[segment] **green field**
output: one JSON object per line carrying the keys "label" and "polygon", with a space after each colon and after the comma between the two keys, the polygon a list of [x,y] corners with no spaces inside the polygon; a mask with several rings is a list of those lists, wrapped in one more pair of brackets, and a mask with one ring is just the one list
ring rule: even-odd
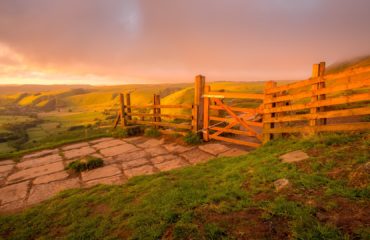
{"label": "green field", "polygon": [[[119,186],[98,186],[88,189],[68,190],[48,201],[19,213],[0,216],[0,238],[7,239],[168,239],[368,239],[370,232],[368,217],[368,210],[370,206],[370,188],[364,165],[369,160],[370,134],[331,134],[302,139],[291,139],[274,141],[244,156],[229,158],[218,158],[207,163],[168,172],[134,178]],[[310,155],[310,159],[296,164],[282,163],[277,156],[295,150],[303,150]],[[282,178],[288,179],[292,185],[282,191],[276,192],[273,182]]]}

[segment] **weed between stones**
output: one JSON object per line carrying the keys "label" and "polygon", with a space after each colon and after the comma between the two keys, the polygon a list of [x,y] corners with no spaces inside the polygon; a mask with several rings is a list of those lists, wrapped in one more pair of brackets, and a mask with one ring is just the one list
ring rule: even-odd
{"label": "weed between stones", "polygon": [[103,160],[99,158],[91,156],[89,156],[82,159],[74,161],[68,164],[67,168],[66,166],[66,170],[67,170],[71,169],[77,172],[83,172],[81,171],[91,170],[100,167],[102,167],[104,164]]}

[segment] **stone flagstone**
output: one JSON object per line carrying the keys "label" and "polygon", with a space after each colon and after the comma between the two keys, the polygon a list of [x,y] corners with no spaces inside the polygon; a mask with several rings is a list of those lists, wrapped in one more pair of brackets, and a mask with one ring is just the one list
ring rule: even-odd
{"label": "stone flagstone", "polygon": [[155,167],[162,171],[166,171],[182,167],[189,165],[187,164],[179,158],[176,159],[164,162],[157,164],[155,164]]}
{"label": "stone flagstone", "polygon": [[219,154],[227,151],[231,149],[230,148],[222,144],[218,143],[210,143],[212,144],[207,144],[199,146],[199,150],[200,149],[205,152],[209,153],[213,155],[217,155]]}
{"label": "stone flagstone", "polygon": [[63,151],[68,150],[79,148],[85,147],[89,146],[87,142],[81,142],[83,143],[78,143],[70,145],[69,145],[62,147],[62,149]]}
{"label": "stone flagstone", "polygon": [[88,147],[77,148],[79,149],[74,149],[63,152],[65,158],[70,159],[76,158],[79,157],[83,157],[92,154],[96,152],[92,147],[86,146]]}
{"label": "stone flagstone", "polygon": [[131,152],[126,154],[122,154],[114,157],[114,160],[118,162],[125,162],[134,160],[140,158],[144,158],[148,156],[149,156],[145,151],[141,150],[133,152]]}
{"label": "stone flagstone", "polygon": [[27,202],[28,205],[33,204],[41,202],[49,198],[62,191],[67,189],[76,188],[80,187],[80,183],[78,178],[72,178],[74,179],[70,179],[54,182],[53,182],[46,184],[35,185],[31,188],[29,196]]}
{"label": "stone flagstone", "polygon": [[283,162],[290,163],[302,161],[308,159],[309,157],[306,153],[300,150],[296,151],[290,152],[279,157],[282,161]]}
{"label": "stone flagstone", "polygon": [[191,147],[179,145],[175,143],[170,143],[172,144],[168,144],[164,145],[164,149],[165,147],[169,152],[174,153],[182,153],[190,150],[194,148],[195,147]]}
{"label": "stone flagstone", "polygon": [[138,159],[127,162],[123,162],[122,164],[122,168],[124,169],[127,169],[136,167],[148,164],[150,164],[150,163],[147,159],[143,158]]}
{"label": "stone flagstone", "polygon": [[99,168],[84,172],[81,173],[82,180],[85,182],[96,179],[101,178],[103,178],[111,176],[118,175],[122,174],[121,170],[115,165],[110,165],[103,167]]}
{"label": "stone flagstone", "polygon": [[121,154],[128,153],[138,150],[139,150],[137,147],[131,144],[129,144],[125,143],[125,144],[100,150],[100,153],[105,156],[107,157],[116,156]]}
{"label": "stone flagstone", "polygon": [[43,150],[35,153],[29,154],[24,156],[23,159],[34,158],[42,157],[50,154],[54,154],[58,153],[58,149],[46,149],[48,150]]}
{"label": "stone flagstone", "polygon": [[246,151],[235,148],[234,148],[232,149],[231,149],[227,151],[220,154],[219,155],[219,156],[226,157],[234,157],[244,155],[249,153]]}
{"label": "stone flagstone", "polygon": [[54,155],[50,155],[38,158],[32,159],[28,159],[21,162],[16,165],[17,168],[21,169],[25,169],[33,167],[36,167],[60,161],[62,161],[62,159],[60,155],[58,154],[52,154]]}
{"label": "stone flagstone", "polygon": [[53,173],[48,175],[37,177],[33,182],[33,184],[42,184],[51,182],[59,180],[62,180],[68,178],[69,175],[68,174],[66,171],[62,171],[62,172]]}
{"label": "stone flagstone", "polygon": [[136,176],[143,175],[147,175],[155,173],[155,168],[153,166],[147,165],[145,165],[140,167],[124,170],[124,174],[129,178]]}
{"label": "stone flagstone", "polygon": [[2,188],[0,188],[0,203],[1,205],[15,201],[24,200],[27,194],[28,187],[29,183],[29,181],[24,181],[26,182],[23,182],[6,186]]}
{"label": "stone flagstone", "polygon": [[115,139],[113,140],[101,142],[97,144],[93,145],[94,148],[98,150],[104,149],[106,148],[113,147],[119,145],[125,144],[127,143],[123,141],[118,139]]}
{"label": "stone flagstone", "polygon": [[14,165],[2,165],[4,166],[0,166],[0,173],[7,173],[11,171],[14,167]]}
{"label": "stone flagstone", "polygon": [[149,148],[145,149],[145,152],[149,153],[150,155],[154,157],[160,155],[168,154],[169,153],[165,148],[158,146],[157,147]]}
{"label": "stone flagstone", "polygon": [[164,139],[151,139],[147,140],[147,141],[143,143],[138,145],[140,147],[145,149],[146,148],[151,148],[159,146],[163,144],[164,143]]}
{"label": "stone flagstone", "polygon": [[112,185],[117,184],[121,184],[125,182],[126,181],[122,179],[120,175],[115,175],[117,176],[112,176],[104,178],[97,179],[89,181],[85,183],[84,182],[85,187],[91,187],[100,184],[107,184]]}
{"label": "stone flagstone", "polygon": [[106,142],[111,141],[116,139],[109,137],[106,138],[102,138],[90,141],[91,144],[95,144],[103,142]]}
{"label": "stone flagstone", "polygon": [[0,166],[7,165],[11,165],[16,163],[12,160],[0,160]]}
{"label": "stone flagstone", "polygon": [[172,160],[178,158],[177,156],[172,154],[167,154],[169,155],[165,155],[157,156],[155,157],[150,159],[151,162],[155,164],[157,164],[167,161]]}
{"label": "stone flagstone", "polygon": [[45,175],[56,172],[63,171],[64,167],[62,162],[55,162],[57,163],[53,163],[37,167],[27,169],[16,172],[10,175],[7,180],[9,182],[13,182],[34,178],[40,176]]}
{"label": "stone flagstone", "polygon": [[200,163],[205,162],[210,159],[214,157],[214,156],[210,155],[212,154],[206,153],[204,152],[199,149],[195,149],[191,151],[190,151],[180,154],[183,157],[189,162],[192,164],[196,164]]}

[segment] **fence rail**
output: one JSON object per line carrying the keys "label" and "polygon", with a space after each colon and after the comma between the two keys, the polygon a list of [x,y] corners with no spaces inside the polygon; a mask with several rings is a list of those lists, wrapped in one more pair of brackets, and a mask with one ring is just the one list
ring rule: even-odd
{"label": "fence rail", "polygon": [[[164,133],[177,133],[184,134],[183,130],[190,131],[197,133],[203,132],[203,139],[207,141],[212,139],[234,143],[252,147],[259,147],[259,143],[222,136],[223,133],[256,138],[264,143],[274,138],[289,134],[302,133],[312,134],[317,132],[370,130],[370,124],[370,107],[370,67],[353,69],[335,74],[325,74],[325,62],[313,65],[312,76],[308,79],[302,80],[284,85],[278,87],[276,82],[271,81],[266,83],[263,94],[217,91],[211,91],[210,86],[206,85],[204,76],[196,76],[194,100],[193,104],[161,104],[159,95],[154,94],[152,104],[138,105],[131,105],[130,94],[120,94],[120,108],[115,123],[115,128],[121,119],[122,128],[131,124],[149,125],[154,126]],[[260,100],[261,106],[254,108],[246,107],[236,104],[226,105],[227,99],[241,99],[245,101],[252,99],[253,105]],[[184,109],[184,113],[172,114],[162,110],[165,109]],[[349,122],[338,122],[338,120],[349,119]],[[258,132],[255,127],[262,130]],[[364,117],[365,121],[359,120]]]}

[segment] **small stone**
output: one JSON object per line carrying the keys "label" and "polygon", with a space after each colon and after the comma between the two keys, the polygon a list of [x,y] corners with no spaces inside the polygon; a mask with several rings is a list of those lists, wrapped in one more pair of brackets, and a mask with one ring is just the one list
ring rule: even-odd
{"label": "small stone", "polygon": [[205,162],[214,157],[210,154],[204,152],[198,149],[194,149],[194,150],[183,153],[180,155],[183,157],[192,164],[196,164]]}
{"label": "small stone", "polygon": [[61,156],[57,154],[52,154],[54,155],[50,155],[38,158],[24,160],[16,165],[16,167],[20,169],[24,169],[41,166],[44,165],[51,163],[57,162],[62,160]]}
{"label": "small stone", "polygon": [[8,183],[20,181],[25,180],[52,173],[61,171],[65,170],[62,162],[55,162],[57,163],[53,163],[37,167],[27,169],[16,172],[10,175],[7,179]]}
{"label": "small stone", "polygon": [[112,140],[101,142],[97,144],[93,145],[93,146],[95,149],[99,150],[107,148],[116,146],[124,144],[126,144],[125,142],[117,139],[114,139]]}
{"label": "small stone", "polygon": [[158,164],[166,161],[172,160],[178,158],[177,156],[172,154],[167,154],[169,155],[163,155],[155,157],[149,160],[154,164]]}
{"label": "small stone", "polygon": [[129,178],[136,176],[143,175],[148,175],[156,172],[153,166],[147,165],[145,165],[140,167],[135,168],[131,168],[131,169],[124,170],[124,174]]}
{"label": "small stone", "polygon": [[308,159],[309,157],[306,153],[300,150],[296,151],[290,152],[279,157],[282,161],[282,162],[291,163],[302,161]]}
{"label": "small stone", "polygon": [[179,145],[175,143],[170,143],[172,144],[168,144],[164,145],[164,149],[165,147],[169,152],[174,153],[182,153],[190,150],[194,148],[195,147],[190,147]]}
{"label": "small stone", "polygon": [[144,165],[149,164],[149,161],[148,160],[144,158],[140,158],[140,159],[133,160],[128,162],[124,162],[122,163],[122,167],[123,169],[127,169],[136,167]]}
{"label": "small stone", "polygon": [[29,186],[29,181],[27,181],[25,182],[19,183],[6,186],[2,188],[0,188],[0,203],[1,205],[15,201],[24,200],[27,194],[28,184]]}
{"label": "small stone", "polygon": [[286,188],[290,186],[290,183],[288,179],[282,178],[284,179],[279,179],[274,182],[274,184],[276,191],[281,191],[281,190]]}
{"label": "small stone", "polygon": [[165,149],[163,147],[157,146],[158,147],[149,148],[145,149],[146,152],[150,154],[150,155],[154,157],[160,155],[168,154],[169,152]]}
{"label": "small stone", "polygon": [[49,149],[41,151],[35,153],[29,154],[24,156],[23,159],[36,158],[42,157],[50,154],[54,154],[58,153],[58,149]]}
{"label": "small stone", "polygon": [[188,164],[184,163],[181,159],[175,159],[173,160],[164,162],[157,164],[155,164],[155,167],[162,171],[167,171],[178,168],[186,166]]}
{"label": "small stone", "polygon": [[96,179],[101,178],[103,178],[116,175],[120,175],[121,173],[121,171],[117,166],[113,165],[109,165],[104,167],[99,168],[84,172],[81,173],[82,180],[85,182]]}
{"label": "small stone", "polygon": [[74,158],[86,156],[92,154],[96,152],[95,149],[92,148],[88,146],[87,147],[77,148],[79,149],[74,149],[66,151],[63,153],[65,157],[65,158],[69,159],[73,159]]}
{"label": "small stone", "polygon": [[222,144],[216,143],[210,143],[212,144],[207,144],[199,146],[199,149],[205,152],[209,153],[213,155],[217,155],[221,153],[225,152],[230,149],[230,148]]}
{"label": "small stone", "polygon": [[12,160],[0,160],[0,166],[9,165],[13,165],[16,163]]}
{"label": "small stone", "polygon": [[235,148],[234,148],[232,149],[231,149],[223,153],[219,154],[219,156],[226,157],[235,157],[247,154],[249,153],[246,151]]}
{"label": "small stone", "polygon": [[43,201],[66,189],[76,188],[80,187],[80,183],[78,178],[72,178],[74,179],[70,179],[54,182],[53,182],[46,184],[34,185],[31,189],[27,202],[28,205],[38,203]]}
{"label": "small stone", "polygon": [[147,140],[147,141],[143,143],[138,145],[140,147],[145,149],[146,148],[151,148],[159,146],[163,144],[164,143],[164,139],[151,139]]}
{"label": "small stone", "polygon": [[51,182],[59,180],[62,180],[68,178],[68,173],[64,171],[60,172],[59,172],[43,176],[41,176],[37,178],[33,181],[33,184],[42,184]]}
{"label": "small stone", "polygon": [[131,144],[130,144],[124,143],[126,144],[116,146],[114,147],[107,148],[100,150],[100,153],[105,156],[107,157],[116,156],[121,154],[128,153],[138,150],[139,150],[138,148]]}
{"label": "small stone", "polygon": [[69,145],[62,147],[63,152],[64,151],[78,148],[87,147],[88,145],[88,143],[86,142],[81,142],[83,143],[78,143],[70,145]]}
{"label": "small stone", "polygon": [[114,176],[103,178],[98,179],[89,181],[85,183],[86,188],[87,187],[91,187],[100,184],[113,185],[120,184],[124,182],[125,181],[121,179],[121,176],[117,175],[118,176]]}
{"label": "small stone", "polygon": [[0,173],[7,173],[11,171],[13,169],[14,165],[2,165],[4,166],[0,166]]}

